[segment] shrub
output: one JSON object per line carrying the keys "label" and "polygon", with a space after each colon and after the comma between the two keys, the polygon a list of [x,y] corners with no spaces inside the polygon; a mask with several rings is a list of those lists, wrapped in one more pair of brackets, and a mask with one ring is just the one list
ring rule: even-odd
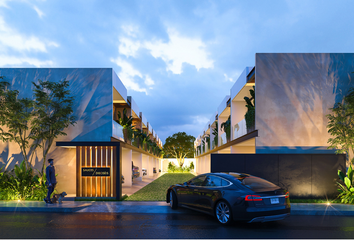
{"label": "shrub", "polygon": [[342,203],[346,203],[353,204],[354,202],[354,195],[353,176],[354,172],[351,166],[350,165],[345,176],[344,173],[339,170],[338,171],[338,175],[340,179],[344,182],[344,185],[340,184],[342,183],[337,182],[337,184],[339,187],[338,191],[340,192],[339,197],[340,198]]}
{"label": "shrub", "polygon": [[176,170],[176,166],[171,162],[169,162],[168,167],[168,172],[170,173],[174,173]]}
{"label": "shrub", "polygon": [[168,172],[171,173],[189,173],[190,171],[190,167],[177,167],[171,162],[169,162],[168,167]]}
{"label": "shrub", "polygon": [[194,169],[194,164],[195,163],[191,162],[189,167],[191,171],[192,170]]}
{"label": "shrub", "polygon": [[46,177],[44,173],[42,176],[39,174],[34,174],[34,170],[30,167],[26,167],[25,161],[21,162],[20,166],[15,165],[14,169],[9,172],[5,171],[0,173],[0,200],[41,200],[46,196],[47,192],[47,186],[45,185]]}

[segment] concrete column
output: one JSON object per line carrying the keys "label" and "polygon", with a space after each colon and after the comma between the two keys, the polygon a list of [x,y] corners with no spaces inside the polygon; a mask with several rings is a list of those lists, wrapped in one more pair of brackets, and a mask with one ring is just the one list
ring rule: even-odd
{"label": "concrete column", "polygon": [[135,166],[139,167],[140,176],[137,178],[133,180],[139,181],[142,181],[142,167],[143,169],[142,164],[143,166],[142,162],[143,156],[142,158],[142,153],[137,152],[133,152],[132,155],[134,167]]}
{"label": "concrete column", "polygon": [[[144,154],[142,154],[142,168],[148,169],[148,156]],[[145,177],[148,175],[143,176]]]}
{"label": "concrete column", "polygon": [[210,173],[211,171],[211,156],[209,153],[206,157],[207,161],[206,162],[207,166],[206,164],[206,172]]}
{"label": "concrete column", "polygon": [[[154,160],[152,160],[153,164],[153,168],[157,169],[156,168],[156,158],[155,157],[151,158]],[[154,173],[153,172],[153,174],[154,174]]]}
{"label": "concrete column", "polygon": [[122,148],[122,174],[124,177],[124,181],[123,186],[132,186],[132,149]]}
{"label": "concrete column", "polygon": [[195,158],[195,170],[196,174],[199,174],[199,158]]}
{"label": "concrete column", "polygon": [[205,164],[204,157],[205,156],[201,157],[201,172],[202,174],[205,173]]}
{"label": "concrete column", "polygon": [[149,156],[148,157],[148,166],[147,173],[148,171],[148,176],[151,177],[153,176],[153,158]]}

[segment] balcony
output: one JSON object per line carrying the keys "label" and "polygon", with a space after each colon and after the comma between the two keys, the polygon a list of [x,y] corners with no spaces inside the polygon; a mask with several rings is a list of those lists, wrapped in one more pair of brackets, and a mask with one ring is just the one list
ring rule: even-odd
{"label": "balcony", "polygon": [[128,135],[127,133],[127,129],[123,129],[123,127],[118,123],[114,120],[113,119],[112,137],[113,137],[122,141],[126,143],[127,144],[134,146],[146,152],[161,158],[161,154],[162,150],[159,148],[157,143],[155,141],[156,145],[150,142],[151,143],[145,142],[141,142],[139,138],[133,135],[133,136],[130,140],[128,136],[126,136],[124,136],[124,132]]}
{"label": "balcony", "polygon": [[124,141],[123,128],[120,124],[113,120],[112,123],[113,121],[112,131],[112,135],[113,137],[122,141]]}
{"label": "balcony", "polygon": [[236,139],[242,136],[247,134],[246,122],[245,119],[242,119],[241,121],[233,126],[233,139]]}
{"label": "balcony", "polygon": [[223,133],[220,137],[220,142],[219,146],[223,146],[222,145],[227,143],[227,140],[226,133]]}

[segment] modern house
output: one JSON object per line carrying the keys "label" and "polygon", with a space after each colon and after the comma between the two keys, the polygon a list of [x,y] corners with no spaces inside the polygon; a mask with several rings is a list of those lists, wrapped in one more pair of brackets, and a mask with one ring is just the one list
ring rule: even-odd
{"label": "modern house", "polygon": [[[328,162],[328,168],[333,168],[334,178],[339,167],[337,160],[343,163],[343,156],[336,156],[333,149],[327,149],[330,136],[327,130],[327,115],[336,102],[340,102],[354,83],[352,79],[354,75],[354,54],[344,53],[256,53],[255,58],[255,67],[246,67],[230,90],[230,95],[225,96],[218,108],[195,141],[196,173],[202,173],[214,171],[213,166],[220,165],[223,154],[229,158],[228,162],[242,158],[242,166],[249,164],[253,158],[265,165],[266,160],[260,160],[260,158],[265,159],[273,154],[275,167],[274,174],[282,169],[282,164],[292,162],[296,165],[301,165],[311,161],[310,171],[308,180],[314,179],[313,166],[318,166],[315,161],[323,162],[323,159],[334,158]],[[255,124],[247,129],[245,117],[247,111],[245,97],[251,98],[250,90],[255,88]],[[230,132],[226,133],[220,126],[230,118]],[[277,177],[273,182],[281,182],[281,177]],[[239,167],[239,171],[245,171],[245,167]],[[256,168],[259,164],[251,165]],[[289,167],[288,170],[295,167]]]}
{"label": "modern house", "polygon": [[[55,160],[55,164],[58,182],[57,191],[64,191],[77,197],[107,197],[119,199],[122,193],[122,186],[132,186],[132,165],[139,167],[140,177],[133,180],[142,181],[142,168],[147,169],[148,176],[152,176],[154,167],[159,169],[161,158],[159,151],[136,138],[130,139],[125,136],[123,129],[118,122],[118,112],[123,113],[123,109],[127,109],[127,115],[133,117],[133,126],[143,132],[162,149],[162,143],[157,134],[137,105],[132,97],[127,95],[127,90],[115,72],[110,68],[0,68],[0,76],[4,76],[7,81],[11,84],[11,88],[19,90],[19,97],[33,98],[33,86],[32,81],[36,82],[40,80],[60,81],[64,79],[69,81],[69,89],[74,99],[74,114],[77,118],[76,124],[65,129],[66,136],[57,137],[55,146],[51,148],[47,157]],[[0,167],[5,166],[6,169],[11,169],[23,160],[17,145],[11,142],[0,142]],[[31,164],[37,169],[41,169],[43,162],[41,151],[37,151]],[[122,185],[122,174],[125,178]]]}

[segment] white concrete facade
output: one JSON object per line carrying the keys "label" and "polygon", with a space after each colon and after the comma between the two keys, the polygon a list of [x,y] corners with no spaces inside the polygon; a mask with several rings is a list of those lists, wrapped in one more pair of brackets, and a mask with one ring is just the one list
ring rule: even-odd
{"label": "white concrete facade", "polygon": [[[350,88],[354,86],[352,79],[352,68],[354,60],[354,53],[300,53],[296,54],[288,53],[257,53],[255,59],[255,67],[246,67],[231,89],[230,94],[223,98],[216,112],[211,116],[210,120],[201,132],[194,142],[197,172],[202,173],[209,170],[205,165],[210,154],[221,154],[225,153],[244,154],[271,153],[305,153],[309,154],[320,153],[327,154],[334,153],[336,149],[327,149],[330,136],[327,130],[327,115],[336,102],[341,102]],[[244,97],[251,97],[249,90],[255,87],[255,123],[254,130],[246,128],[245,115],[247,111],[246,104]],[[227,120],[229,116],[231,121],[230,140],[226,139],[224,132],[221,128],[221,124]],[[207,152],[203,143],[208,135],[210,136],[210,148]],[[213,131],[217,123],[218,143],[215,147]]]}
{"label": "white concrete facade", "polygon": [[[137,104],[131,96],[128,96],[127,90],[115,72],[110,68],[0,68],[0,76],[4,76],[6,81],[10,82],[10,88],[18,90],[20,98],[33,98],[33,87],[32,82],[38,82],[38,80],[59,82],[65,79],[69,81],[69,89],[74,99],[74,104],[73,106],[74,114],[77,118],[75,126],[70,126],[64,130],[67,135],[58,137],[55,141],[62,142],[103,142],[118,141],[122,142],[121,162],[122,164],[122,173],[125,179],[124,186],[132,186],[132,164],[139,167],[140,177],[133,181],[141,181],[144,159],[154,157],[158,162],[159,156],[155,153],[132,146],[129,142],[125,143],[122,128],[117,122],[117,112],[126,107],[129,116],[133,116],[140,130],[148,129],[148,133],[154,137],[149,138],[162,149],[162,143],[157,134],[139,108]],[[71,195],[76,193],[76,171],[76,157],[75,148],[61,147],[57,147],[53,145],[50,150],[47,158],[55,158],[55,163],[58,183],[57,187],[58,191],[65,191]],[[19,147],[14,143],[8,143],[0,142],[0,168],[4,166],[6,170],[10,170],[22,161],[22,158]],[[43,162],[42,150],[38,149],[31,164],[36,169],[41,169]],[[148,172],[152,172],[153,164],[147,166]]]}

